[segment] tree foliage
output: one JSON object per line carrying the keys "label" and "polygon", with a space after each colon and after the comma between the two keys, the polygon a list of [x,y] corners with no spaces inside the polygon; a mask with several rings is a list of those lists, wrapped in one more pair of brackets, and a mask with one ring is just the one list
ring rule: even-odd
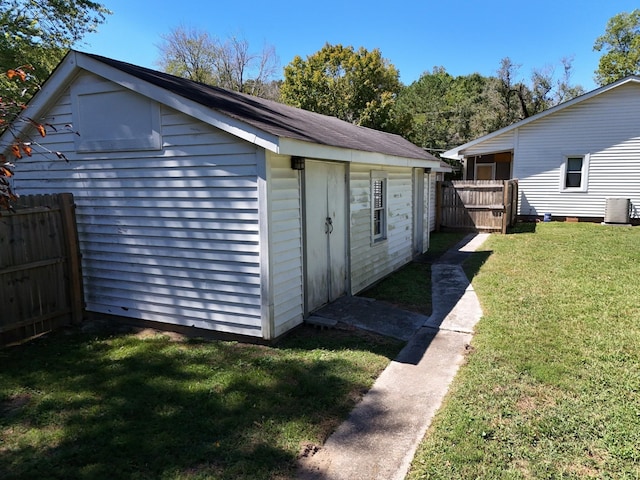
{"label": "tree foliage", "polygon": [[161,36],[162,42],[158,47],[160,56],[157,63],[163,71],[181,77],[231,90],[268,98],[276,96],[273,79],[278,68],[278,60],[274,47],[267,45],[259,52],[252,52],[248,42],[243,38],[232,36],[223,41],[202,30],[180,26]]}
{"label": "tree foliage", "polygon": [[412,125],[407,138],[430,151],[445,150],[504,127],[583,93],[583,88],[570,83],[571,59],[561,59],[562,71],[558,79],[552,66],[534,70],[528,81],[519,76],[519,66],[508,58],[503,58],[495,76],[487,77],[476,74],[454,77],[442,67],[435,67],[432,72],[426,72],[415,82],[405,88],[398,98],[396,108],[412,117]]}
{"label": "tree foliage", "polygon": [[350,46],[326,44],[322,49],[304,60],[297,55],[290,64],[285,67],[283,83],[281,87],[281,99],[284,103],[315,112],[335,117],[359,125],[392,132],[398,132],[407,126],[406,117],[398,116],[398,111],[394,107],[397,96],[402,88],[396,68],[382,57],[380,50],[376,49],[369,51],[362,47],[357,50]]}
{"label": "tree foliage", "polygon": [[65,54],[67,50],[82,39],[84,35],[95,30],[110,12],[102,4],[88,0],[3,0],[0,4],[0,67],[4,71],[29,65],[28,69],[24,69],[32,81],[25,86],[12,81],[6,76],[0,77],[0,97],[16,102],[26,101],[38,86],[38,80],[45,80]]}
{"label": "tree foliage", "polygon": [[624,12],[614,16],[608,22],[604,34],[596,39],[593,50],[606,52],[600,57],[598,68],[595,72],[597,82],[601,85],[606,85],[626,76],[640,74],[640,8],[628,13]]}
{"label": "tree foliage", "polygon": [[[0,95],[0,133],[13,133],[5,136],[11,139],[8,144],[0,145],[0,158],[0,209],[9,209],[17,197],[12,187],[14,162],[26,156],[31,156],[35,148],[54,157],[65,159],[62,153],[54,152],[39,144],[36,139],[45,136],[53,127],[23,114],[17,121],[18,114],[27,108],[26,103],[39,86],[39,81],[46,79],[68,50],[87,33],[96,29],[110,12],[101,4],[87,0],[3,0],[0,4]],[[19,138],[16,134],[19,125],[15,121],[28,122],[33,133]]]}

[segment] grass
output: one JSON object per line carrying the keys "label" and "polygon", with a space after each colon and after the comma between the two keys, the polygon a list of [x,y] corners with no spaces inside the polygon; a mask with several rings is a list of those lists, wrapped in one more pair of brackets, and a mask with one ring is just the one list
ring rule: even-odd
{"label": "grass", "polygon": [[484,312],[467,359],[415,457],[408,479],[640,479],[640,292],[640,228],[612,227],[590,224],[568,224],[551,222],[523,228],[515,235],[490,237],[476,257],[473,283]]}
{"label": "grass", "polygon": [[[290,479],[300,451],[323,443],[403,345],[399,342],[360,332],[320,331],[304,328],[294,333],[274,348],[229,342],[173,341],[166,335],[113,334],[106,332],[90,334],[72,330],[50,335],[0,352],[0,479],[42,478],[87,479],[104,478],[169,479]],[[366,294],[427,313],[431,304],[430,267],[427,261],[413,263],[376,286]],[[438,256],[461,239],[463,234],[434,234],[425,261]]]}
{"label": "grass", "polygon": [[306,445],[322,444],[402,346],[399,342],[371,335],[302,328],[274,348],[229,342],[208,342],[197,340],[173,341],[166,335],[143,336],[132,334],[83,333],[73,330],[50,335],[25,344],[0,351],[0,476],[3,480],[32,478],[47,479],[277,479],[290,478],[301,450]]}
{"label": "grass", "polygon": [[431,237],[430,245],[428,251],[422,258],[410,263],[359,295],[384,301],[405,309],[427,315],[431,314],[431,268],[430,261],[438,257],[465,237],[465,233],[433,233]]}

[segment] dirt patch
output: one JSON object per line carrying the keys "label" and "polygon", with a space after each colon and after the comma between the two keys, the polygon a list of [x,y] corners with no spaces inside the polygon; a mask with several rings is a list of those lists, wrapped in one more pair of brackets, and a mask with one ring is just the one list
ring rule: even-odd
{"label": "dirt patch", "polygon": [[185,335],[174,332],[169,331],[159,330],[148,328],[145,328],[138,330],[134,333],[134,337],[139,339],[143,339],[156,338],[160,336],[168,337],[170,341],[175,342],[182,342],[186,341],[187,337]]}

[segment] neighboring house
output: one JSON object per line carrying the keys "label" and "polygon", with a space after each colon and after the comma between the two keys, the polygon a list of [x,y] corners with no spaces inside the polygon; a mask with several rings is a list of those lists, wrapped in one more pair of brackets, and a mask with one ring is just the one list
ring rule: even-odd
{"label": "neighboring house", "polygon": [[518,212],[520,216],[541,216],[548,212],[555,217],[575,217],[587,220],[600,220],[604,218],[608,197],[620,197],[629,200],[631,218],[640,219],[640,77],[631,76],[600,88],[446,152],[442,156],[446,158],[460,160],[463,165],[464,178],[468,180],[518,179],[520,195]]}
{"label": "neighboring house", "polygon": [[[25,115],[52,126],[38,153],[17,162],[15,187],[20,194],[71,192],[75,195],[87,312],[200,329],[272,340],[301,323],[309,313],[342,295],[356,294],[427,250],[434,213],[435,172],[444,170],[436,158],[402,138],[266,100],[208,86],[111,59],[73,51],[68,54],[29,105]],[[43,148],[63,152],[69,162],[42,153]],[[29,122],[24,122],[20,136],[28,135]],[[2,145],[11,142],[6,133]]]}

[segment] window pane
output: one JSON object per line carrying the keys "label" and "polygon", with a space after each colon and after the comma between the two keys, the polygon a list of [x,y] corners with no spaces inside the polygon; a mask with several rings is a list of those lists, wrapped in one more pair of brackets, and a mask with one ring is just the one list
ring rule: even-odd
{"label": "window pane", "polygon": [[373,216],[373,232],[374,236],[378,236],[382,234],[382,225],[381,216],[382,212],[379,210],[375,210]]}
{"label": "window pane", "polygon": [[578,158],[568,158],[567,161],[567,171],[570,172],[580,172],[582,169],[582,163],[583,159],[580,157],[576,157]]}
{"label": "window pane", "polygon": [[566,178],[566,187],[580,187],[581,183],[581,173],[574,173],[568,172]]}

